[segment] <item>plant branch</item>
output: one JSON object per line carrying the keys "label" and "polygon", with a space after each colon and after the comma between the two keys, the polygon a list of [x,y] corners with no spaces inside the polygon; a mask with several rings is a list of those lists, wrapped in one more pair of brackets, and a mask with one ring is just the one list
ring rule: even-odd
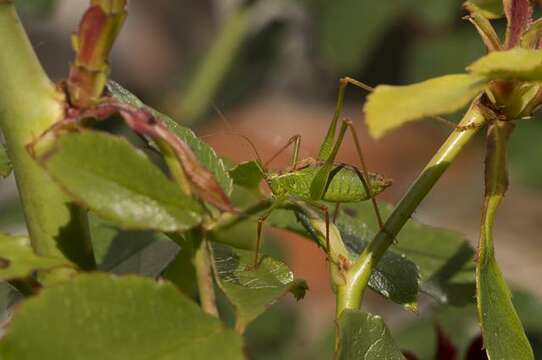
{"label": "plant branch", "polygon": [[[10,2],[0,1],[0,43],[2,47],[0,56],[0,124],[6,140],[9,155],[12,162],[17,183],[33,248],[37,254],[45,256],[67,258],[86,270],[96,268],[88,228],[88,221],[85,213],[71,204],[68,198],[30,156],[24,147],[64,116],[64,96],[50,81],[39,63],[14,8]],[[41,277],[44,283],[50,283],[67,277],[74,270],[58,270],[45,277]]]}
{"label": "plant branch", "polygon": [[73,44],[76,55],[75,61],[71,66],[67,87],[70,98],[70,103],[75,106],[84,108],[94,104],[100,99],[109,73],[108,57],[114,42],[126,18],[125,4],[127,0],[92,0],[91,5],[82,17],[77,35],[73,35]]}
{"label": "plant branch", "polygon": [[199,244],[196,243],[197,238],[192,239],[197,247],[193,260],[195,268],[198,287],[199,297],[202,309],[207,313],[216,317],[219,316],[217,307],[216,306],[216,301],[214,289],[213,276],[211,264],[211,258],[208,241],[201,228],[193,230],[193,232],[197,232],[199,239]]}
{"label": "plant branch", "polygon": [[417,179],[386,221],[383,228],[369,244],[346,274],[346,284],[337,289],[337,316],[345,309],[360,309],[364,291],[367,286],[370,275],[385,252],[392,244],[395,238],[404,225],[410,218],[412,214],[442,175],[464,147],[487,122],[478,99],[472,105],[456,128],[422,171]]}

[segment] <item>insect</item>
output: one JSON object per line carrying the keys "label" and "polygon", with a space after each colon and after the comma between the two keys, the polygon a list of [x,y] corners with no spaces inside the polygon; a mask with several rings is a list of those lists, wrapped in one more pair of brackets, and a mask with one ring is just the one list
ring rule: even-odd
{"label": "insect", "polygon": [[[336,204],[336,213],[341,203],[357,202],[371,199],[379,225],[383,229],[383,222],[374,196],[379,194],[392,184],[391,180],[381,175],[368,172],[364,159],[358,135],[350,120],[341,118],[344,101],[345,87],[354,80],[344,77],[340,82],[336,110],[326,135],[321,145],[317,159],[310,158],[299,160],[299,153],[301,142],[301,135],[293,136],[277,153],[264,163],[259,159],[254,162],[259,170],[261,175],[271,190],[273,199],[272,203],[266,211],[258,218],[257,231],[256,251],[252,267],[256,269],[260,260],[262,229],[264,223],[274,210],[283,206],[289,202],[296,201],[322,211],[325,222],[325,230],[326,252],[330,257],[329,231],[330,221],[328,208],[319,201],[324,201]],[[346,164],[334,162],[348,129],[352,135],[361,168]],[[267,166],[280,154],[293,146],[292,158],[290,166],[282,171],[276,172],[267,172]],[[340,129],[337,130],[340,118]]]}

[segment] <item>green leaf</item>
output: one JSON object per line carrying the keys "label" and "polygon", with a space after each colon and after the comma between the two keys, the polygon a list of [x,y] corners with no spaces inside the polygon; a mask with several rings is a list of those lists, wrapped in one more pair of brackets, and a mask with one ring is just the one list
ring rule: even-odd
{"label": "green leaf", "polygon": [[166,115],[159,112],[154,109],[147,106],[133,94],[116,82],[110,81],[107,84],[108,90],[116,99],[134,106],[146,108],[155,116],[164,122],[167,127],[188,144],[198,159],[208,170],[212,172],[218,182],[226,194],[231,194],[233,182],[227,171],[223,160],[219,158],[214,149],[197,137],[191,129],[181,126],[177,122]]}
{"label": "green leaf", "polygon": [[173,261],[166,267],[162,275],[163,278],[172,282],[181,292],[189,297],[193,297],[197,292],[197,283],[196,270],[194,264],[194,258],[196,250],[194,247],[194,240],[191,233],[187,232],[182,236],[179,234],[170,234],[169,236],[180,246],[180,250]]}
{"label": "green leaf", "polygon": [[127,231],[120,229],[112,223],[102,220],[89,212],[89,222],[92,238],[92,242],[98,270],[110,272],[117,274],[136,274],[153,278],[159,275],[164,269],[175,257],[180,247],[170,240],[166,235],[150,231]]}
{"label": "green leaf", "polygon": [[389,28],[400,13],[401,8],[394,3],[387,1],[355,0],[338,0],[331,2],[325,2],[321,9],[321,41],[323,54],[326,59],[339,70],[347,72],[361,68],[385,31]]}
{"label": "green leaf", "polygon": [[30,244],[30,240],[26,237],[18,236],[11,236],[0,233],[0,280],[8,280],[27,277],[37,270],[49,270],[61,267],[75,267],[65,259],[59,258],[39,256],[35,254]]}
{"label": "green leaf", "polygon": [[484,89],[487,81],[477,75],[455,74],[431,79],[420,83],[406,86],[397,86],[379,85],[369,97],[364,107],[367,125],[372,136],[376,138],[380,137],[385,133],[408,122],[429,116],[451,113],[463,108],[479,93]]}
{"label": "green leaf", "polygon": [[40,160],[49,173],[75,201],[87,207],[101,217],[116,224],[125,229],[151,229],[169,232],[186,230],[198,224],[201,220],[201,206],[193,199],[185,195],[176,184],[169,179],[141,153],[131,146],[126,140],[103,133],[87,131],[86,132],[66,134],[60,137],[54,149]]}
{"label": "green leaf", "polygon": [[290,291],[298,299],[303,298],[308,287],[303,280],[295,280],[293,274],[284,263],[264,255],[256,269],[252,269],[255,252],[236,249],[217,243],[213,245],[214,268],[217,282],[236,310],[236,330],[242,333],[248,324],[260,315],[279,298]]}
{"label": "green leaf", "polygon": [[114,359],[211,359],[219,355],[223,360],[243,359],[241,339],[233,331],[225,329],[219,320],[205,313],[168,283],[159,283],[140,277],[119,277],[97,273],[82,275],[71,281],[49,288],[22,304],[12,322],[7,335],[0,343],[0,357],[6,359],[41,359],[46,360],[69,359],[99,359],[103,360]]}
{"label": "green leaf", "polygon": [[[461,305],[472,301],[474,290],[474,273],[473,250],[463,236],[457,232],[421,224],[410,219],[397,237],[395,244],[391,246],[387,253],[403,260],[389,263],[388,267],[405,265],[404,261],[410,261],[416,264],[421,283],[421,290],[429,294],[441,302]],[[379,228],[372,205],[367,202],[365,203],[349,204],[342,207],[341,212],[336,221],[336,225],[340,230],[347,247],[360,254],[367,244],[376,234]],[[392,207],[386,204],[380,203],[379,208],[384,220],[392,213]],[[413,277],[415,274],[404,274],[403,276]],[[391,270],[382,270],[387,273]]]}
{"label": "green leaf", "polygon": [[5,146],[2,144],[0,144],[0,176],[5,178],[11,174],[12,168],[11,162],[8,156]]}
{"label": "green leaf", "polygon": [[260,183],[265,177],[265,175],[262,168],[257,161],[248,161],[239,164],[232,168],[229,172],[230,175],[233,180],[234,184],[251,190],[258,189]]}
{"label": "green leaf", "polygon": [[521,360],[533,359],[533,353],[521,323],[512,302],[511,294],[494,257],[486,261],[481,265],[478,286],[478,294],[479,312],[481,319],[484,337],[484,344],[490,358],[501,359],[516,359]]}
{"label": "green leaf", "polygon": [[403,360],[404,358],[394,341],[389,330],[384,323],[381,317],[372,315],[358,310],[347,309],[343,311],[338,320],[339,348],[335,359],[344,360],[358,359],[371,360],[378,360],[382,359],[391,360]]}
{"label": "green leaf", "polygon": [[495,122],[488,128],[487,145],[487,150],[485,162],[485,198],[482,215],[477,266],[476,271],[476,293],[478,312],[483,334],[484,345],[489,359],[507,359],[530,360],[535,358],[520,320],[511,299],[512,295],[507,285],[496,261],[493,237],[493,229],[496,211],[502,200],[508,187],[507,165],[507,155],[508,141],[514,126],[505,122]]}
{"label": "green leaf", "polygon": [[467,67],[467,70],[474,74],[484,76],[489,79],[513,79],[531,81],[542,81],[542,50],[536,50],[519,48],[515,48],[510,50],[504,51],[492,52]]}
{"label": "green leaf", "polygon": [[483,16],[489,19],[495,19],[504,16],[503,0],[469,0],[464,3],[465,8],[471,12],[478,12]]}

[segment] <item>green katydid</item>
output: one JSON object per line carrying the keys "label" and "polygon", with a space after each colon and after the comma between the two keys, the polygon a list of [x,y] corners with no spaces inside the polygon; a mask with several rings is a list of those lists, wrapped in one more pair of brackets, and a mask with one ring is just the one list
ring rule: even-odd
{"label": "green katydid", "polygon": [[[341,120],[341,125],[337,136],[337,127],[343,109],[345,89],[348,84],[358,85],[356,81],[349,78],[343,78],[340,82],[336,111],[320,149],[318,159],[310,158],[299,160],[299,153],[301,141],[300,135],[293,136],[277,153],[264,163],[259,159],[255,162],[260,173],[261,178],[265,180],[271,190],[273,197],[270,207],[258,219],[256,249],[253,267],[258,265],[261,245],[262,225],[274,210],[294,201],[300,201],[311,207],[319,209],[323,212],[326,227],[325,231],[326,249],[329,257],[330,248],[329,239],[329,213],[327,207],[318,202],[323,201],[335,203],[337,207],[342,203],[372,200],[375,212],[379,225],[383,228],[383,222],[374,196],[381,192],[391,185],[391,180],[375,173],[369,173],[366,167],[357,133],[350,120],[346,119]],[[336,157],[342,143],[347,129],[351,132],[362,169],[349,165],[335,162]],[[286,170],[279,172],[270,172],[266,170],[267,165],[292,145],[293,149],[291,164]]]}

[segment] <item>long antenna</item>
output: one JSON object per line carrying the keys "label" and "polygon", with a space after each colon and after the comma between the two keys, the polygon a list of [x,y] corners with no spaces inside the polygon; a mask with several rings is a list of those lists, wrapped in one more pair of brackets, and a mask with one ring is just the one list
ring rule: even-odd
{"label": "long antenna", "polygon": [[[225,134],[237,136],[241,138],[246,141],[253,152],[257,160],[261,164],[263,164],[263,161],[255,145],[248,136],[242,134],[234,131],[233,127],[224,114],[215,104],[211,104],[214,110],[220,118],[228,130],[224,132]],[[213,134],[208,134],[199,137],[204,138],[214,136],[220,133],[215,133]]]}

